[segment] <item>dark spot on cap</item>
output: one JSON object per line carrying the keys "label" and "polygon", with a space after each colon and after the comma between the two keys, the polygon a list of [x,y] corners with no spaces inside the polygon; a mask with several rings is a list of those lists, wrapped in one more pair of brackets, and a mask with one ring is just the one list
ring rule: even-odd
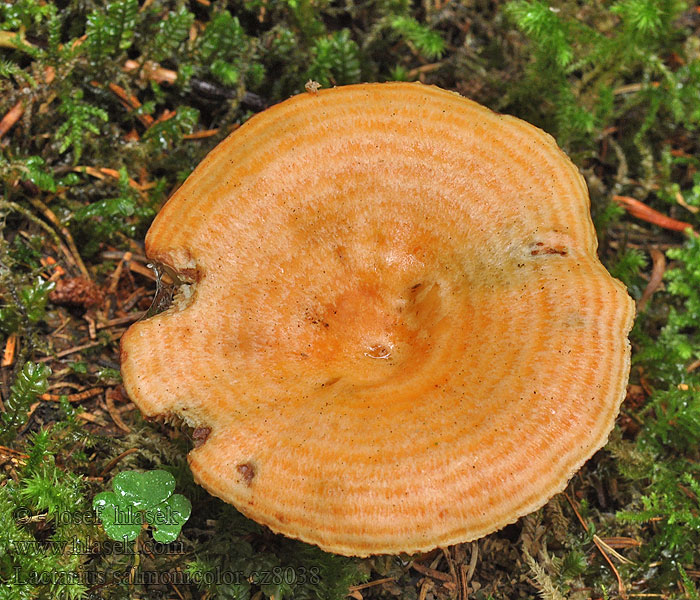
{"label": "dark spot on cap", "polygon": [[533,249],[530,254],[533,256],[542,255],[555,255],[564,256],[568,255],[568,250],[563,246],[546,246],[541,242],[536,243],[537,248]]}
{"label": "dark spot on cap", "polygon": [[252,463],[248,462],[237,465],[236,470],[241,474],[243,482],[248,486],[250,486],[255,475],[255,468]]}
{"label": "dark spot on cap", "polygon": [[329,387],[333,385],[338,382],[341,378],[338,376],[330,379],[325,382],[326,383],[321,384],[321,387]]}
{"label": "dark spot on cap", "polygon": [[203,445],[211,432],[211,427],[196,427],[192,434],[192,438],[196,449]]}

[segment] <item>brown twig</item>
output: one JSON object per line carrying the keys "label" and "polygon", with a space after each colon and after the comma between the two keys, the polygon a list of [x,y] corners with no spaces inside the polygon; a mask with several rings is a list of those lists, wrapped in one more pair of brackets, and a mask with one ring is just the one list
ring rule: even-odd
{"label": "brown twig", "polygon": [[163,68],[154,63],[146,63],[143,65],[134,60],[127,60],[123,66],[123,70],[128,72],[141,69],[143,72],[145,77],[158,83],[164,83],[173,84],[177,79],[177,72]]}
{"label": "brown twig", "polygon": [[653,263],[652,272],[648,283],[644,290],[640,299],[637,305],[637,309],[638,313],[643,312],[648,301],[659,287],[662,282],[666,267],[666,261],[665,256],[661,251],[656,248],[652,248],[650,251]]}
{"label": "brown twig", "polygon": [[634,564],[633,562],[625,557],[619,553],[612,547],[605,543],[603,539],[598,536],[594,534],[593,539],[597,546],[604,548],[607,552],[613,556],[619,561],[626,564]]}
{"label": "brown twig", "polygon": [[100,257],[106,260],[121,260],[125,255],[128,251],[131,255],[132,253],[131,259],[145,264],[149,262],[149,259],[141,253],[134,253],[130,251],[104,250],[106,251],[101,252]]}
{"label": "brown twig", "polygon": [[76,418],[95,424],[101,427],[105,427],[107,424],[101,419],[88,412],[84,412],[76,415]]}
{"label": "brown twig", "polygon": [[410,70],[406,74],[409,79],[412,79],[417,76],[421,74],[428,73],[434,71],[438,69],[444,65],[444,61],[440,61],[442,62],[433,63],[420,66]]}
{"label": "brown twig", "polygon": [[130,295],[122,304],[121,309],[127,312],[133,308],[142,298],[148,294],[147,290],[144,286],[140,286],[133,291]]}
{"label": "brown twig", "polygon": [[612,548],[619,548],[638,547],[642,545],[642,542],[633,538],[627,537],[607,537],[602,539],[602,541]]}
{"label": "brown twig", "polygon": [[7,112],[0,122],[0,139],[17,123],[23,114],[25,109],[23,102],[19,101]]}
{"label": "brown twig", "polygon": [[48,386],[47,391],[69,387],[69,388],[76,389],[82,391],[83,386],[77,383],[66,381],[59,381]]}
{"label": "brown twig", "polygon": [[176,110],[171,110],[167,109],[163,111],[163,112],[153,123],[152,125],[158,124],[166,121],[171,119],[176,116]]}
{"label": "brown twig", "polygon": [[687,203],[679,190],[676,194],[676,200],[678,204],[682,206],[691,213],[696,214],[700,211],[700,207],[696,206],[692,206]]}
{"label": "brown twig", "polygon": [[6,367],[10,366],[14,363],[15,353],[18,339],[18,335],[16,332],[12,332],[9,336],[6,342],[1,365],[2,367]]}
{"label": "brown twig", "polygon": [[88,323],[88,332],[90,340],[95,340],[97,337],[96,329],[96,325],[95,320],[87,313],[83,315],[83,319]]}
{"label": "brown twig", "polygon": [[128,324],[137,321],[143,317],[147,311],[140,311],[125,316],[112,319],[103,323],[98,324],[95,329],[99,330]]}
{"label": "brown twig", "polygon": [[469,588],[467,580],[467,565],[461,564],[459,568],[458,584],[459,594],[459,600],[468,600],[468,592]]}
{"label": "brown twig", "polygon": [[690,223],[680,221],[667,216],[651,208],[645,204],[631,197],[615,195],[612,199],[633,216],[645,221],[673,231],[683,231],[689,228],[693,229]]}
{"label": "brown twig", "polygon": [[478,560],[478,540],[471,542],[472,550],[466,580],[467,584],[470,583],[474,575]]}
{"label": "brown twig", "polygon": [[128,266],[130,270],[146,277],[156,282],[157,277],[152,270],[138,263],[131,261]]}
{"label": "brown twig", "polygon": [[649,86],[653,88],[658,88],[660,84],[659,82],[652,82],[650,83],[635,83],[624,85],[614,89],[613,94],[618,95],[630,93],[635,93],[640,91],[646,87]]}
{"label": "brown twig", "polygon": [[41,358],[34,361],[41,363],[64,357],[81,351],[87,349],[95,347],[108,342],[116,340],[121,334],[117,335],[113,335],[110,340],[102,341],[104,340],[99,340],[91,342],[70,348],[59,352],[55,355]]}
{"label": "brown twig", "polygon": [[205,130],[183,135],[183,139],[190,140],[194,140],[206,138],[211,137],[219,133],[219,128],[215,129]]}
{"label": "brown twig", "polygon": [[54,242],[64,255],[68,263],[78,269],[78,266],[69,248],[65,245],[56,231],[43,220],[27,209],[13,202],[0,199],[0,208],[6,208],[21,214],[33,223],[40,227],[47,232]]}
{"label": "brown twig", "polygon": [[[142,105],[136,96],[128,94],[123,88],[111,82],[108,87],[122,102],[125,107],[134,110],[136,110],[142,107]],[[137,117],[140,122],[147,128],[153,124],[154,120],[152,116],[147,114],[138,114]],[[94,81],[93,84],[99,86],[100,84]]]}
{"label": "brown twig", "polygon": [[411,566],[417,571],[422,574],[437,580],[445,582],[454,582],[454,578],[452,576],[437,570],[424,566],[419,563],[414,562]]}
{"label": "brown twig", "polygon": [[49,276],[48,281],[56,281],[62,277],[67,273],[51,256],[47,256],[40,260],[41,264],[48,270],[53,270],[53,273]]}
{"label": "brown twig", "polygon": [[122,398],[121,394],[113,389],[108,389],[105,394],[105,401],[107,409],[113,421],[120,429],[126,433],[130,433],[131,429],[124,423],[114,404],[115,396]]}
{"label": "brown twig", "polygon": [[111,309],[111,303],[116,292],[124,268],[124,264],[129,262],[132,257],[132,253],[127,251],[119,261],[110,279],[110,284],[107,292],[108,296],[106,302],[105,308],[104,310],[105,314],[109,314]]}
{"label": "brown twig", "polygon": [[[171,581],[169,583],[172,589],[177,595],[180,599],[180,600],[184,600],[184,597],[175,584]],[[175,570],[181,575],[181,571],[179,567]],[[151,552],[148,553],[151,555],[151,558],[155,558]],[[188,597],[192,597],[190,596],[188,595]]]}
{"label": "brown twig", "polygon": [[139,449],[134,447],[127,450],[123,452],[109,462],[103,469],[100,473],[100,477],[105,475],[124,458],[129,455],[139,451]]}
{"label": "brown twig", "polygon": [[[592,540],[612,570],[618,582],[618,592],[623,600],[627,600],[628,596],[623,582],[621,577],[608,555],[599,541],[601,539],[595,534]],[[563,493],[569,503],[579,521],[586,532],[588,533],[589,529],[587,525],[581,516],[574,503],[567,493]]]}
{"label": "brown twig", "polygon": [[0,453],[4,454],[9,455],[15,456],[19,458],[29,458],[29,455],[8,447],[0,445]]}
{"label": "brown twig", "polygon": [[92,388],[81,392],[68,395],[64,395],[44,393],[38,396],[39,399],[45,401],[59,402],[64,397],[70,402],[80,402],[89,399],[102,393],[105,388]]}
{"label": "brown twig", "polygon": [[[100,167],[99,168],[88,166],[75,166],[72,170],[79,173],[84,173],[102,180],[107,176],[117,179],[120,179],[120,175],[119,171],[110,168]],[[152,182],[144,184],[139,183],[130,177],[128,180],[130,187],[131,187],[139,191],[145,191],[153,188],[156,184]]]}
{"label": "brown twig", "polygon": [[388,577],[361,584],[348,587],[349,591],[356,591],[372,587],[386,583],[391,582],[397,579],[394,577]]}
{"label": "brown twig", "polygon": [[434,587],[434,583],[431,579],[423,578],[423,582],[420,589],[418,600],[426,600],[428,591]]}
{"label": "brown twig", "polygon": [[32,204],[44,214],[44,215],[54,226],[58,228],[66,241],[74,261],[81,273],[86,279],[91,280],[90,274],[83,262],[73,238],[70,232],[59,220],[50,208],[39,199],[30,197],[29,199]]}

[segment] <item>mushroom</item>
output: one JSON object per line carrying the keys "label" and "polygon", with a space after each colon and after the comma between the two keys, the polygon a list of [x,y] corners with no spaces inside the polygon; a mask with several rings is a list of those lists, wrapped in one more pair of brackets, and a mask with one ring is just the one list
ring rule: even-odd
{"label": "mushroom", "polygon": [[161,210],[145,238],[147,255],[177,275],[180,288],[170,309],[133,325],[122,339],[122,371],[126,391],[147,417],[176,413],[197,430],[197,447],[188,455],[192,472],[200,485],[274,531],[347,555],[417,552],[479,538],[544,505],[606,441],[623,398],[630,365],[629,333],[635,308],[625,289],[598,261],[586,186],[578,171],[549,135],[521,120],[497,114],[454,93],[421,84],[389,83],[356,85],[300,94],[253,117],[211,152]]}

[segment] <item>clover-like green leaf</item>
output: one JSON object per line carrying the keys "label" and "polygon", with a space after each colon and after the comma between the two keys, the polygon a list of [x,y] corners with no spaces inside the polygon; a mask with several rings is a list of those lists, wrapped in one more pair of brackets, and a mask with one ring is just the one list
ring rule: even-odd
{"label": "clover-like green leaf", "polygon": [[156,470],[142,473],[132,471],[120,472],[113,480],[114,493],[119,497],[119,503],[124,507],[127,503],[139,510],[147,510],[161,503],[170,497],[175,488],[175,478],[169,473],[162,470]]}
{"label": "clover-like green leaf", "polygon": [[183,525],[188,519],[191,513],[191,503],[187,498],[180,494],[174,494],[165,501],[152,508],[146,512],[146,522],[154,528],[153,537],[156,541],[163,543],[168,543],[174,541],[178,536]]}
{"label": "clover-like green leaf", "polygon": [[93,508],[102,522],[105,531],[110,538],[117,541],[123,540],[132,541],[136,539],[142,527],[143,519],[142,513],[131,505],[125,505],[121,504],[119,496],[113,492],[103,492],[96,495],[93,501]]}
{"label": "clover-like green leaf", "polygon": [[137,538],[145,522],[154,528],[153,536],[157,542],[168,543],[175,540],[179,534],[182,526],[191,515],[191,504],[185,497],[179,494],[171,495],[175,487],[175,478],[169,473],[160,469],[145,473],[130,471],[120,473],[113,479],[113,492],[102,492],[94,497],[93,506],[101,520],[106,533],[111,539],[132,541]]}

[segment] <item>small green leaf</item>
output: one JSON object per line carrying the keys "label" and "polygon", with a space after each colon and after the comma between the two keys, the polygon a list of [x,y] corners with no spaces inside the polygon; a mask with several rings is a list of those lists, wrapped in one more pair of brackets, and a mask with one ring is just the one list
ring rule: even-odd
{"label": "small green leaf", "polygon": [[183,525],[188,519],[191,513],[191,504],[187,498],[180,494],[175,494],[165,501],[146,512],[146,522],[154,528],[153,536],[156,541],[163,543],[168,543],[174,541],[178,536]]}
{"label": "small green leaf", "polygon": [[135,202],[132,198],[118,197],[98,201],[82,207],[74,212],[74,220],[81,222],[89,219],[96,218],[123,220],[125,217],[129,217],[133,215],[136,209]]}
{"label": "small green leaf", "polygon": [[52,192],[56,192],[56,183],[51,172],[47,168],[44,160],[38,156],[30,156],[25,162],[28,179],[36,185],[42,190]]}
{"label": "small green leaf", "polygon": [[49,294],[55,287],[55,283],[50,281],[45,281],[38,277],[33,286],[23,288],[20,292],[20,298],[25,309],[25,313],[28,320],[33,323],[39,322],[44,316]]}
{"label": "small green leaf", "polygon": [[102,511],[109,505],[113,505],[117,503],[116,495],[112,492],[106,491],[98,494],[94,497],[93,502],[93,508],[97,513],[98,517],[102,518]]}
{"label": "small green leaf", "polygon": [[141,512],[133,507],[133,505],[121,503],[121,498],[113,492],[103,492],[96,495],[93,501],[93,508],[102,522],[105,531],[110,538],[119,541],[123,539],[130,541],[134,541],[141,531],[143,520]]}
{"label": "small green leaf", "polygon": [[122,472],[113,479],[113,489],[118,498],[121,505],[132,504],[137,510],[147,510],[161,503],[171,495],[175,488],[175,478],[163,469],[142,473],[131,471]]}

